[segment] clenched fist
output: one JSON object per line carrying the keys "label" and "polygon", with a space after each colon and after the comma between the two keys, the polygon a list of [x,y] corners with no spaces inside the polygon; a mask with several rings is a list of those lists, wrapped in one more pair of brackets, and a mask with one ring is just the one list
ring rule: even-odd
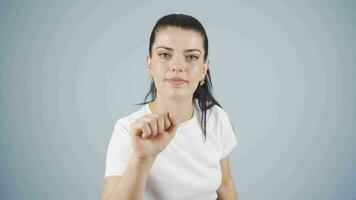
{"label": "clenched fist", "polygon": [[169,113],[160,114],[152,113],[142,117],[138,119],[132,124],[131,128],[130,133],[133,139],[133,151],[136,157],[142,159],[150,158],[158,155],[161,151],[165,149],[171,140],[174,136],[176,132],[178,125],[173,119]]}

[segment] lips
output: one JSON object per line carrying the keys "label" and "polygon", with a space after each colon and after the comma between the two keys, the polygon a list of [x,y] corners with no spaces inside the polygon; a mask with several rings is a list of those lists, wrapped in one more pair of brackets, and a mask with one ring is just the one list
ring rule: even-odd
{"label": "lips", "polygon": [[185,83],[188,82],[183,79],[178,77],[172,77],[174,78],[167,79],[171,84],[176,85],[180,85]]}

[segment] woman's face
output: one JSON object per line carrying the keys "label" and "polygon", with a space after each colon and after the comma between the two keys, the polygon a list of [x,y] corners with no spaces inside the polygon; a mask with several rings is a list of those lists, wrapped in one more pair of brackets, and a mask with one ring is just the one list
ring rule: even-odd
{"label": "woman's face", "polygon": [[186,30],[175,27],[168,27],[160,30],[156,35],[155,41],[152,47],[152,52],[151,59],[148,55],[147,60],[148,72],[153,78],[157,91],[157,95],[172,99],[172,98],[176,99],[191,98],[199,83],[199,81],[204,80],[209,64],[208,59],[204,64],[204,58],[203,37],[197,32],[190,30]]}

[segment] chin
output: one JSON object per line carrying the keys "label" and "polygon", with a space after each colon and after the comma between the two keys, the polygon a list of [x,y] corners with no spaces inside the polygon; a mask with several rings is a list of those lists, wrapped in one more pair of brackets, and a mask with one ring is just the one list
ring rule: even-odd
{"label": "chin", "polygon": [[171,89],[168,91],[166,91],[166,95],[165,96],[169,99],[176,100],[185,99],[189,97],[188,93],[187,95],[186,92],[177,90],[178,89]]}

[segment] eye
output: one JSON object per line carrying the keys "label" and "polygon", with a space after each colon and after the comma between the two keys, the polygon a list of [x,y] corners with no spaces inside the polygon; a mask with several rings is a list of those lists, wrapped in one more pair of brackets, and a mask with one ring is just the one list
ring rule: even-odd
{"label": "eye", "polygon": [[187,55],[188,60],[189,60],[193,61],[198,59],[199,57],[193,55],[189,55],[188,57]]}
{"label": "eye", "polygon": [[166,53],[159,53],[159,57],[161,57],[163,59],[168,59],[170,55]]}

